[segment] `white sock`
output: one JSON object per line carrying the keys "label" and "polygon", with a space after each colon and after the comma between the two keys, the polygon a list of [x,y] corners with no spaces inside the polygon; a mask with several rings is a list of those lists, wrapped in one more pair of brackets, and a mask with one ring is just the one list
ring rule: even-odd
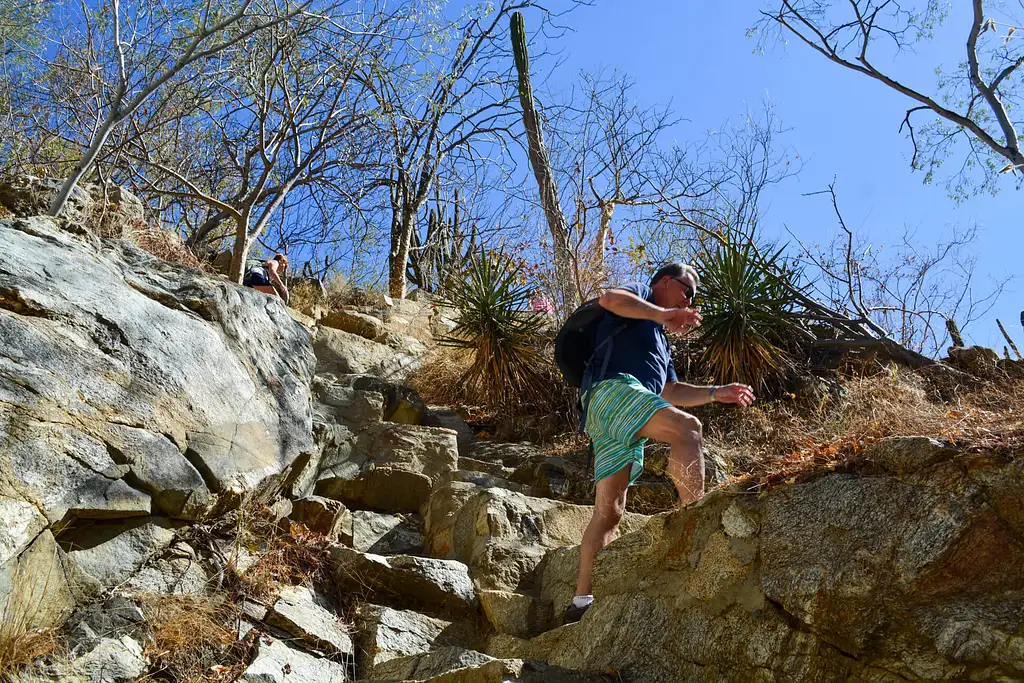
{"label": "white sock", "polygon": [[590,605],[594,600],[594,595],[583,595],[581,596],[574,596],[572,602],[573,606],[579,608],[586,607]]}

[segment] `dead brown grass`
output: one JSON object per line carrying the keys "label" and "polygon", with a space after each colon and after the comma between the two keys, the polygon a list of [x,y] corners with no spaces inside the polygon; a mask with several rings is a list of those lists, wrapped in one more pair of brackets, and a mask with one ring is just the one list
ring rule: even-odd
{"label": "dead brown grass", "polygon": [[312,315],[317,307],[325,304],[325,298],[320,288],[312,282],[304,281],[295,285],[289,289],[289,306],[294,309],[305,313],[308,315]]}
{"label": "dead brown grass", "polygon": [[18,680],[18,674],[36,660],[57,650],[59,642],[53,629],[32,628],[14,619],[5,618],[0,623],[0,681],[6,683]]}
{"label": "dead brown grass", "polygon": [[[222,519],[220,532],[234,538],[234,548],[227,556],[226,585],[227,593],[235,603],[245,599],[264,601],[276,594],[281,585],[311,585],[326,582],[330,558],[331,543],[325,536],[311,531],[302,525],[280,520],[268,504],[277,494],[274,490],[263,495],[249,497],[230,515]],[[246,553],[255,556],[255,561],[243,569],[241,560]]]}
{"label": "dead brown grass", "polygon": [[149,680],[165,680],[183,683],[225,683],[236,679],[245,668],[252,642],[237,639],[237,614],[234,606],[222,597],[155,595],[136,596],[147,622],[153,627],[153,638],[146,653],[152,663]]}
{"label": "dead brown grass", "polygon": [[473,354],[470,350],[444,347],[434,347],[424,360],[420,369],[410,380],[410,384],[427,404],[448,405],[468,401],[461,379],[472,364]]}
{"label": "dead brown grass", "polygon": [[46,619],[42,608],[46,593],[52,590],[51,581],[58,578],[49,573],[45,576],[33,576],[28,568],[32,565],[26,564],[15,569],[11,577],[10,589],[0,608],[0,682],[15,681],[19,672],[41,657],[52,653],[60,647],[56,628],[44,628],[39,626],[40,621]]}
{"label": "dead brown grass", "polygon": [[724,448],[732,473],[764,481],[775,479],[808,467],[837,464],[847,460],[872,442],[888,436],[917,435],[941,438],[962,446],[997,448],[1024,441],[1024,382],[1011,380],[994,382],[980,390],[962,393],[954,403],[937,403],[929,400],[924,381],[916,374],[907,370],[891,368],[873,376],[850,379],[845,383],[843,395],[817,398],[795,397],[757,405],[743,412],[719,405],[698,413],[704,422],[706,436]]}
{"label": "dead brown grass", "polygon": [[528,440],[543,445],[559,442],[566,433],[574,431],[577,419],[574,393],[566,386],[550,357],[550,351],[540,351],[541,366],[535,369],[543,379],[543,385],[548,390],[533,400],[507,401],[500,406],[487,406],[487,397],[473,390],[473,386],[462,379],[473,362],[473,350],[438,346],[434,348],[424,360],[420,370],[410,380],[410,384],[426,403],[449,406],[461,405],[470,416],[467,421],[476,428],[480,437],[519,441]]}
{"label": "dead brown grass", "polygon": [[184,242],[178,234],[160,229],[146,224],[128,226],[123,237],[143,250],[162,260],[209,272],[209,267],[197,258]]}
{"label": "dead brown grass", "polygon": [[373,305],[378,298],[373,291],[357,286],[340,275],[336,275],[324,284],[326,292],[324,303],[332,310],[344,306],[366,306]]}
{"label": "dead brown grass", "polygon": [[330,551],[331,543],[323,535],[310,531],[301,525],[292,523],[287,531],[267,541],[257,561],[243,573],[236,574],[234,582],[235,592],[248,598],[266,600],[277,592],[281,585],[295,585],[318,586],[329,584],[329,570],[331,566]]}

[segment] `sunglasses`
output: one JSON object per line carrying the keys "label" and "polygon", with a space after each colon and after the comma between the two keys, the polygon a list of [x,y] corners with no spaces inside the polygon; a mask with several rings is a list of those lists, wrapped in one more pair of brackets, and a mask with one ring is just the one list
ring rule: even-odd
{"label": "sunglasses", "polygon": [[692,286],[686,281],[679,278],[674,277],[670,278],[678,282],[682,287],[684,294],[690,302],[692,304],[695,299],[696,293]]}

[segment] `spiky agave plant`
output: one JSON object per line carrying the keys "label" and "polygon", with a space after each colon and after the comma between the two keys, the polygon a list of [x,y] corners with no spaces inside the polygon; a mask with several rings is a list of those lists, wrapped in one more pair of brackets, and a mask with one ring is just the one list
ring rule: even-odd
{"label": "spiky agave plant", "polygon": [[723,238],[710,249],[701,263],[703,272],[701,279],[703,320],[700,329],[700,340],[704,347],[703,358],[718,383],[742,382],[760,387],[784,369],[788,358],[787,348],[796,336],[800,320],[795,316],[800,288],[800,274],[784,261],[782,249],[756,247],[753,239],[732,236]]}
{"label": "spiky agave plant", "polygon": [[455,328],[439,342],[443,345],[473,352],[473,361],[462,378],[468,395],[477,396],[494,408],[514,408],[537,401],[544,395],[545,380],[538,370],[544,362],[536,349],[543,320],[526,309],[533,289],[522,284],[521,268],[500,252],[481,251],[471,258],[462,276],[449,278],[444,289],[444,303],[459,311]]}

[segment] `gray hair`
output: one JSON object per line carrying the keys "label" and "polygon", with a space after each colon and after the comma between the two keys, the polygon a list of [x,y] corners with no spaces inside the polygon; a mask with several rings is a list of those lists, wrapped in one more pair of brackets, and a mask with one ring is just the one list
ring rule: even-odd
{"label": "gray hair", "polygon": [[690,265],[679,262],[674,262],[663,266],[655,273],[650,282],[652,288],[658,281],[664,277],[680,278],[688,276],[692,279],[695,288],[699,288],[700,282],[700,278],[695,268]]}

